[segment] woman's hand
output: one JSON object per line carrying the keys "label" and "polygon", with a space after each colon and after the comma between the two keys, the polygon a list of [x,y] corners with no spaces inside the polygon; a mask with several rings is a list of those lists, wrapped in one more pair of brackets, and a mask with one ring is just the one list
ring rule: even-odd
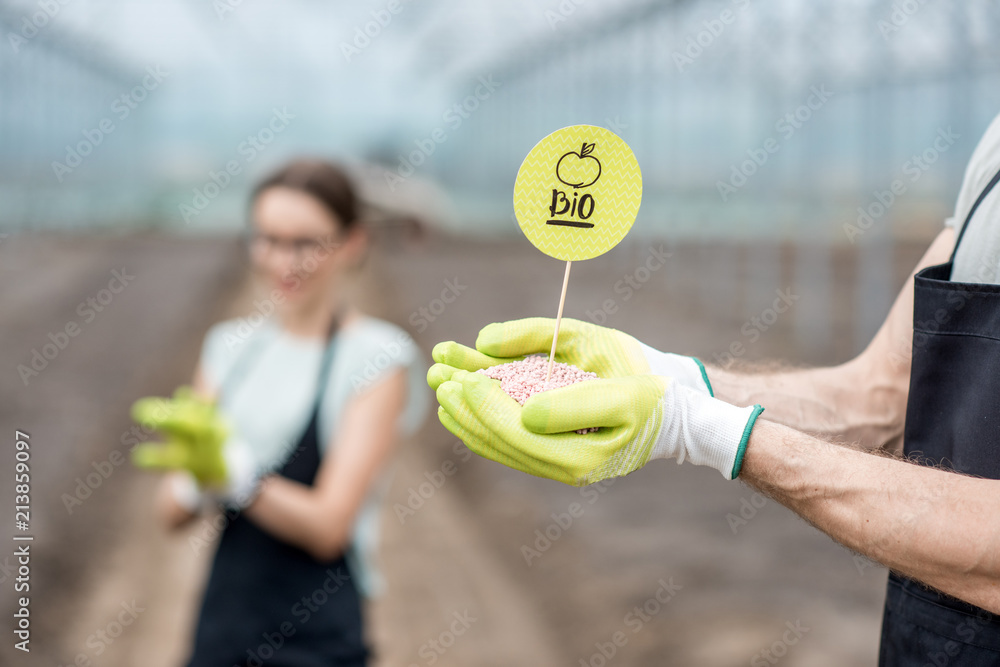
{"label": "woman's hand", "polygon": [[179,387],[172,398],[151,397],[140,399],[132,405],[132,418],[138,423],[152,428],[165,437],[163,443],[142,443],[132,450],[132,461],[137,467],[149,469],[181,469],[189,471],[201,485],[208,485],[226,482],[227,474],[223,448],[230,431],[212,403],[198,396],[188,387]]}
{"label": "woman's hand", "polygon": [[234,435],[217,410],[214,402],[197,394],[189,387],[177,388],[172,399],[153,397],[141,399],[133,405],[132,414],[135,421],[153,428],[165,437],[163,443],[142,443],[132,450],[132,461],[138,467],[148,469],[163,469],[175,471],[169,480],[172,496],[179,508],[196,514],[201,500],[196,491],[208,491],[220,502],[242,508],[251,503],[257,490],[259,475],[250,449]]}

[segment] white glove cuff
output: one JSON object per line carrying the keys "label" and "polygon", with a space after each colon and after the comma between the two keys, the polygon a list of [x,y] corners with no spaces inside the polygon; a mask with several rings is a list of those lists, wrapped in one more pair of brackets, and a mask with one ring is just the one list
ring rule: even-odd
{"label": "white glove cuff", "polygon": [[226,464],[227,480],[225,484],[216,494],[217,499],[222,503],[242,509],[250,505],[254,500],[259,490],[260,475],[257,469],[256,461],[249,446],[237,438],[231,438],[224,444],[223,455]]}
{"label": "white glove cuff", "polygon": [[204,495],[200,489],[196,479],[188,470],[176,470],[171,473],[168,480],[170,494],[176,503],[185,510],[192,514],[198,514],[202,508],[204,500]]}
{"label": "white glove cuff", "polygon": [[697,389],[671,382],[664,396],[664,420],[649,458],[676,458],[679,464],[689,459],[693,464],[710,466],[718,470],[727,479],[734,479],[739,474],[750,434],[758,416],[763,410],[762,406],[737,407],[706,395]]}
{"label": "white glove cuff", "polygon": [[638,340],[641,349],[650,367],[650,374],[673,378],[678,384],[693,388],[709,396],[714,396],[704,365],[698,359],[672,353],[661,352]]}

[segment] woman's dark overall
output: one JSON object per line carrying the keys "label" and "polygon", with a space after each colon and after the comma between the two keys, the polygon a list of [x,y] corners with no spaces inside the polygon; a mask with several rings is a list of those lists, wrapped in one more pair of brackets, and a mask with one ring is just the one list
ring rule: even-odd
{"label": "woman's dark overall", "polygon": [[[904,436],[904,453],[926,463],[989,479],[1000,479],[1000,285],[950,282],[955,254],[953,250],[950,262],[921,270],[915,278],[912,366]],[[912,580],[891,572],[888,583],[881,638],[879,667],[988,667],[1000,667],[1000,619],[979,608],[927,588]],[[956,251],[978,207],[1000,179],[998,172],[975,201],[954,244]],[[928,495],[925,506],[928,510],[941,500]],[[979,224],[1000,224],[1000,220],[981,220]],[[1000,517],[991,515],[980,520],[996,522]],[[910,509],[919,515],[921,506]]]}
{"label": "woman's dark overall", "polygon": [[[226,515],[231,518],[222,535],[205,592],[189,667],[273,666],[294,667],[365,666],[368,653],[363,642],[360,598],[344,556],[320,563],[304,551],[271,536],[248,519],[229,510]],[[318,415],[333,355],[335,323],[331,328],[320,371],[318,388],[308,425],[297,444],[277,474],[303,484],[312,485],[320,463]],[[228,388],[235,373],[231,372],[222,387]],[[237,361],[235,371],[248,355],[246,351]],[[220,390],[220,401],[227,394]]]}

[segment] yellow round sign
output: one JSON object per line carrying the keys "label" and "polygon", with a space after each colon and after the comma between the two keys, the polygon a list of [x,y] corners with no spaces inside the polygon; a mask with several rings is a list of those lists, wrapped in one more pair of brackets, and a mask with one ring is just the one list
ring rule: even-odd
{"label": "yellow round sign", "polygon": [[564,261],[588,260],[607,252],[623,239],[633,225],[641,202],[642,182],[639,166],[629,146],[613,132],[597,126],[575,125],[556,130],[537,143],[525,158],[518,172],[514,190],[514,210],[521,229],[533,245],[548,255]]}

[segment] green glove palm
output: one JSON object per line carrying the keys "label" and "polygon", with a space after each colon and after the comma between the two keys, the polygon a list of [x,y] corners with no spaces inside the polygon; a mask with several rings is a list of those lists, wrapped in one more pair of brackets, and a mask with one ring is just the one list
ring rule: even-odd
{"label": "green glove palm", "polygon": [[[481,374],[459,370],[437,389],[439,419],[445,427],[480,455],[524,472],[574,485],[583,485],[626,474],[646,464],[663,420],[661,402],[667,382],[664,378],[648,375],[593,380],[535,395],[528,400],[523,409],[501,389],[499,383]],[[541,397],[562,395],[562,403],[574,406],[574,410],[564,411]],[[599,431],[581,435],[574,430],[601,426]]]}
{"label": "green glove palm", "polygon": [[[712,392],[703,364],[696,358],[658,351],[624,332],[565,317],[561,323],[555,361],[573,364],[602,378],[623,377],[642,374],[653,374],[672,378],[677,382],[710,396]],[[457,369],[474,371],[522,358],[527,355],[550,352],[555,320],[548,318],[529,318],[490,325],[480,330],[475,350],[451,341],[436,344],[432,354],[436,364],[428,371],[428,383],[435,389]]]}
{"label": "green glove palm", "polygon": [[[762,407],[737,408],[713,398],[701,363],[692,358],[660,353],[621,332],[574,320],[563,320],[556,359],[596,373],[600,378],[534,394],[522,407],[502,390],[499,382],[473,371],[548,350],[552,337],[553,320],[534,318],[486,326],[479,334],[476,351],[449,341],[434,347],[435,364],[428,373],[428,383],[437,390],[440,422],[478,454],[527,473],[579,486],[632,472],[655,458],[671,458],[714,467],[728,480],[739,474],[750,433]],[[575,432],[598,426],[597,432],[579,434]]]}
{"label": "green glove palm", "polygon": [[132,461],[138,467],[148,469],[179,469],[189,471],[202,486],[222,485],[227,481],[227,469],[223,448],[229,434],[229,429],[218,412],[214,403],[196,395],[189,387],[177,388],[172,399],[156,397],[143,398],[135,402],[132,408],[132,417],[136,422],[154,428],[166,438],[163,443],[142,443],[132,450]]}

